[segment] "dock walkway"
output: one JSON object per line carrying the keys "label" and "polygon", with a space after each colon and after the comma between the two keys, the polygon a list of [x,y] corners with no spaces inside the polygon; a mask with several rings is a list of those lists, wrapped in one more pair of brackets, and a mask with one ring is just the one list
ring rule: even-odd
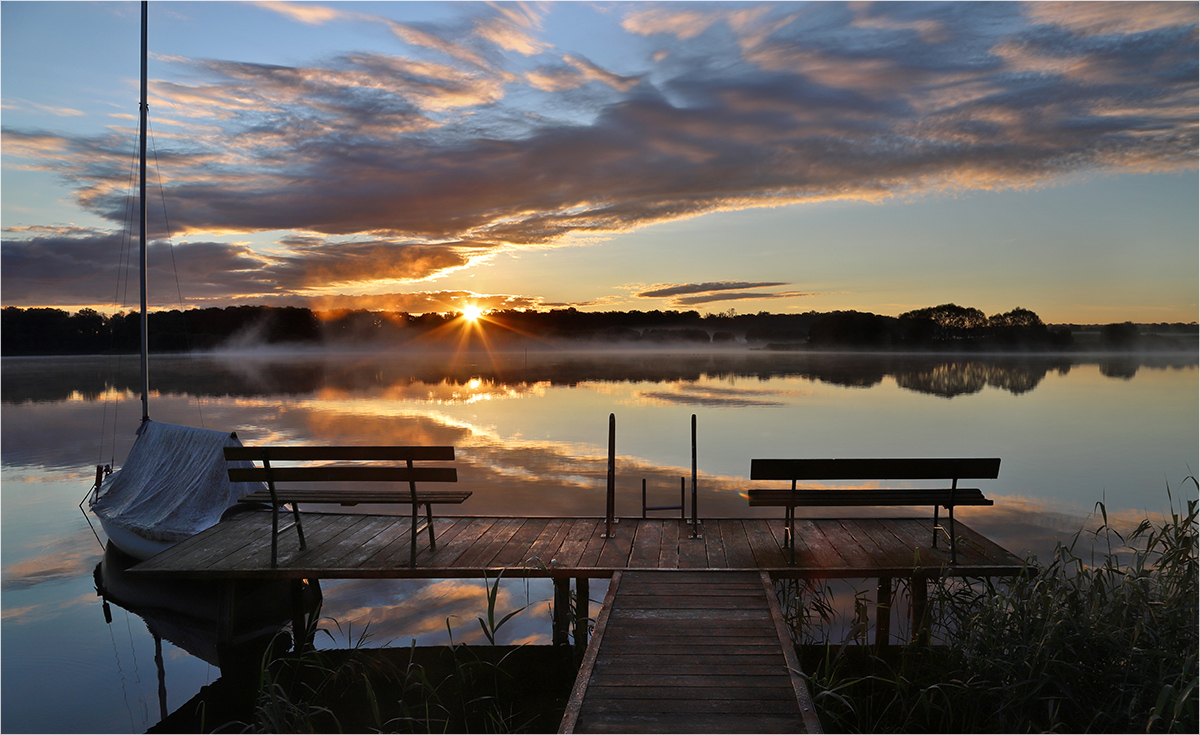
{"label": "dock walkway", "polygon": [[687,732],[772,732],[811,733],[821,731],[769,578],[763,572],[619,572],[614,575],[559,732]]}

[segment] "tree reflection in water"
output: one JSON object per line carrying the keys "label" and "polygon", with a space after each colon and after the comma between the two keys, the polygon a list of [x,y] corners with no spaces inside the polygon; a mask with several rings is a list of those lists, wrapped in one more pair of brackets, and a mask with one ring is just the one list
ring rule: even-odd
{"label": "tree reflection in water", "polygon": [[[988,386],[1020,394],[1031,391],[1052,371],[1063,375],[1080,366],[1099,364],[1102,376],[1128,380],[1140,369],[1178,368],[1197,364],[1196,354],[1094,355],[991,355],[987,356],[818,353],[783,353],[747,351],[681,353],[648,351],[574,353],[549,351],[530,353],[477,353],[284,354],[157,356],[151,359],[152,380],[159,394],[210,397],[240,397],[311,394],[321,390],[360,394],[390,390],[409,395],[426,386],[458,386],[486,384],[493,390],[507,390],[524,385],[572,386],[586,382],[625,382],[678,383],[704,379],[800,377],[845,387],[871,387],[890,377],[907,390],[947,397],[975,393]],[[139,384],[137,360],[126,357],[66,358],[5,358],[2,402],[10,404],[98,399],[108,395],[136,394]]]}

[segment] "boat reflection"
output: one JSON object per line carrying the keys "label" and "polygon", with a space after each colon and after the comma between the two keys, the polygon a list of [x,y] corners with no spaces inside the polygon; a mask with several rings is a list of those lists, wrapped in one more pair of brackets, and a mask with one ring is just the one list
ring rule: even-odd
{"label": "boat reflection", "polygon": [[[233,588],[233,614],[226,622],[221,618],[228,591],[223,591],[218,583],[180,580],[144,580],[126,572],[140,561],[125,554],[110,542],[93,573],[97,593],[101,598],[106,624],[113,624],[111,605],[116,605],[142,619],[154,641],[160,720],[168,718],[166,675],[162,644],[163,640],[220,670],[222,687],[243,706],[252,700],[256,675],[264,655],[270,647],[282,651],[291,646],[293,638],[284,630],[293,620],[292,587],[288,581],[253,582],[240,580]],[[301,601],[305,621],[317,613],[320,602],[319,586],[305,584]]]}

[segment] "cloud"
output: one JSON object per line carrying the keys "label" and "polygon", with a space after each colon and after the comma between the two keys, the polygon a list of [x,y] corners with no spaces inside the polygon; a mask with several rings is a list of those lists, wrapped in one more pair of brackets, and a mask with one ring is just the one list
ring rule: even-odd
{"label": "cloud", "polygon": [[661,284],[651,289],[634,294],[639,298],[669,298],[671,306],[690,306],[723,301],[782,299],[813,296],[818,294],[798,291],[750,291],[749,289],[790,285],[785,282],[730,282],[723,281],[680,285]]}
{"label": "cloud", "polygon": [[[498,252],[560,245],[588,235],[621,232],[712,212],[844,199],[871,201],[926,193],[1035,186],[1080,172],[1192,170],[1197,161],[1197,40],[1193,5],[886,3],[866,6],[820,3],[803,5],[625,7],[624,30],[651,47],[628,63],[637,73],[619,73],[541,39],[544,6],[466,8],[456,23],[416,24],[375,17],[403,46],[393,54],[356,52],[296,67],[213,60],[176,60],[185,74],[155,82],[152,108],[172,111],[161,137],[160,163],[174,227],[211,241],[217,233],[287,232],[271,254],[224,250],[225,258],[258,258],[259,272],[229,266],[238,282],[227,294],[268,296],[303,290],[388,290],[379,281],[413,282],[468,267]],[[5,164],[50,170],[72,183],[81,207],[117,223],[122,219],[131,139],[116,128],[93,137],[4,129]],[[332,22],[349,16],[321,5],[270,5],[305,22]],[[34,240],[5,247],[6,299],[9,255],[20,263],[54,258]],[[700,303],[732,298],[717,290],[680,297]],[[801,293],[748,292],[737,298],[790,298]],[[72,267],[88,259],[65,243]],[[45,299],[57,293],[46,280]]]}
{"label": "cloud", "polygon": [[322,25],[331,21],[349,17],[347,13],[329,6],[306,2],[281,2],[265,0],[253,3],[258,6],[281,14],[303,23],[311,25]]}
{"label": "cloud", "polygon": [[672,303],[679,306],[694,305],[724,301],[739,300],[766,300],[811,297],[819,294],[807,292],[793,291],[784,291],[780,292],[748,292],[708,294],[700,296],[686,297],[674,299]]}
{"label": "cloud", "polygon": [[647,291],[641,292],[635,295],[640,298],[657,298],[690,294],[747,289],[788,285],[783,282],[706,282],[708,283],[672,285],[661,285]]}

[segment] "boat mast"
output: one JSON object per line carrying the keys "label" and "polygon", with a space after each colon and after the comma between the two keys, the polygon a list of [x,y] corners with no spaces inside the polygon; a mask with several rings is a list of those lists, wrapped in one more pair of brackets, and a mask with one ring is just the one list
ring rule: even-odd
{"label": "boat mast", "polygon": [[141,378],[142,426],[149,420],[148,411],[149,378],[148,371],[147,261],[146,159],[148,106],[148,75],[147,71],[148,41],[148,2],[144,0],[141,4],[141,52],[140,101],[139,164],[139,206],[140,228],[139,248],[140,266],[140,308]]}

